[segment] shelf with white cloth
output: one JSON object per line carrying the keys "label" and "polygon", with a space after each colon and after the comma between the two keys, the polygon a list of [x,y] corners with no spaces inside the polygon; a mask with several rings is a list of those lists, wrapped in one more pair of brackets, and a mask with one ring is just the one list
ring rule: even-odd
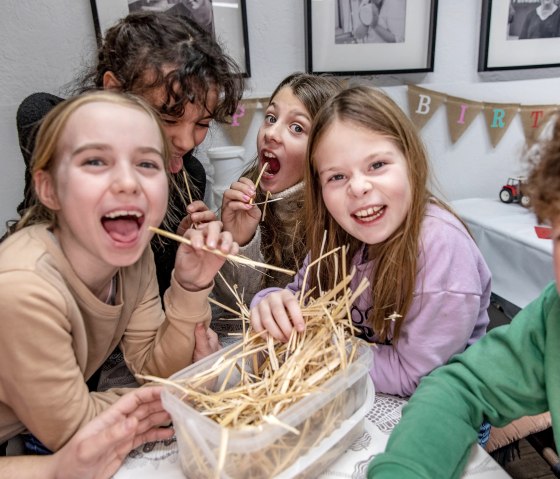
{"label": "shelf with white cloth", "polygon": [[538,223],[537,219],[531,211],[515,203],[505,204],[498,199],[482,198],[470,198],[452,201],[450,205],[468,226],[492,273],[492,292],[522,309],[528,303],[537,298],[548,283],[554,280],[552,261],[552,240],[538,238],[534,228]]}

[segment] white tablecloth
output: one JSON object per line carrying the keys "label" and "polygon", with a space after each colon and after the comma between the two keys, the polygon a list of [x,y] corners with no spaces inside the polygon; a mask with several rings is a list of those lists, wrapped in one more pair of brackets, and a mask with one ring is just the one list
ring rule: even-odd
{"label": "white tablecloth", "polygon": [[522,308],[537,297],[548,283],[554,280],[552,261],[552,241],[538,238],[533,227],[539,223],[531,211],[517,204],[504,204],[499,199],[471,198],[451,202],[451,206],[461,217],[469,227],[492,273],[492,292],[521,308]]}
{"label": "white tablecloth", "polygon": [[[376,393],[375,401],[372,408],[366,416],[364,434],[354,442],[350,448],[324,472],[318,477],[322,479],[334,478],[351,479],[362,479],[366,477],[368,464],[374,457],[385,449],[388,438],[393,429],[400,419],[402,406],[407,402],[400,398]],[[173,439],[165,442],[149,443],[131,452],[129,456],[115,476],[115,479],[184,479],[179,462],[177,444]],[[463,477],[471,479],[502,479],[511,477],[479,446],[475,445],[472,450],[468,465]]]}

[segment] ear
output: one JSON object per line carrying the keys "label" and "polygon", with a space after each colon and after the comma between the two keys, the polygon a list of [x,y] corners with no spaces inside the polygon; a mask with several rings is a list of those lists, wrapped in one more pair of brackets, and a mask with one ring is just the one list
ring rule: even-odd
{"label": "ear", "polygon": [[42,204],[53,211],[60,210],[60,205],[57,196],[53,177],[50,172],[43,170],[38,170],[33,174],[33,179],[35,190],[37,197]]}
{"label": "ear", "polygon": [[111,71],[106,71],[103,75],[103,87],[104,89],[113,90],[121,90],[121,84],[117,79],[113,72]]}

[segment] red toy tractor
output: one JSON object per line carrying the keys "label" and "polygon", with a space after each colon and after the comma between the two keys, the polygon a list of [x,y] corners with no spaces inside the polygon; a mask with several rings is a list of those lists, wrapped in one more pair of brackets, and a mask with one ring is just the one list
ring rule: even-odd
{"label": "red toy tractor", "polygon": [[509,203],[516,202],[520,204],[525,207],[530,207],[530,200],[529,196],[525,194],[523,190],[524,184],[524,178],[520,177],[510,177],[507,182],[507,184],[503,186],[499,194],[500,200],[505,203]]}

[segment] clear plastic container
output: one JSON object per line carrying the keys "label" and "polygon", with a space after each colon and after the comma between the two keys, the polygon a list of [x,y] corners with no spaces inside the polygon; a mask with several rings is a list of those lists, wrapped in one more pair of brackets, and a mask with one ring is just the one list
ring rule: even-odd
{"label": "clear plastic container", "polygon": [[[253,427],[241,429],[225,429],[178,398],[180,394],[174,388],[166,388],[162,397],[164,406],[171,415],[176,433],[182,470],[187,478],[196,479],[219,477],[223,479],[245,479],[270,478],[287,479],[308,477],[306,472],[309,468],[309,477],[315,477],[343,452],[363,432],[363,420],[373,401],[374,391],[369,374],[373,359],[372,347],[365,342],[358,347],[356,360],[344,370],[337,373],[317,390],[288,408],[277,417],[280,421],[298,430],[298,435],[283,427],[266,423]],[[186,379],[206,370],[234,345],[210,356],[173,375],[170,379]],[[223,439],[227,437],[225,466],[218,476],[221,449]],[[228,384],[234,385],[239,378],[231,378]]]}

